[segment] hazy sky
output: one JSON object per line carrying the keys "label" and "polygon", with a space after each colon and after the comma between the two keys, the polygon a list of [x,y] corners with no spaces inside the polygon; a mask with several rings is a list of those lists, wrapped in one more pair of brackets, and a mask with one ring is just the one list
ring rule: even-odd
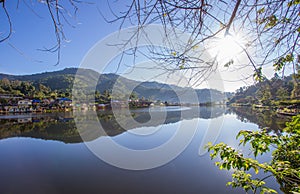
{"label": "hazy sky", "polygon": [[[68,21],[76,27],[65,24],[64,32],[68,41],[62,43],[61,59],[59,64],[55,66],[56,60],[56,54],[42,51],[38,49],[48,48],[52,47],[56,42],[53,25],[48,11],[46,5],[37,1],[28,1],[20,1],[19,6],[16,1],[6,1],[7,9],[10,15],[13,27],[13,32],[11,36],[7,41],[0,43],[0,72],[11,74],[30,74],[48,71],[60,70],[69,67],[78,67],[86,54],[97,42],[115,32],[120,28],[118,23],[108,24],[100,15],[98,9],[106,16],[111,16],[111,13],[107,5],[106,1],[98,1],[94,0],[94,4],[81,4],[77,13],[76,18],[69,18]],[[243,79],[251,74],[253,70],[247,68],[242,69],[238,72],[234,69],[226,69],[222,68],[220,71],[226,91],[233,91],[243,85],[248,85],[252,83],[251,78],[245,82]],[[8,24],[2,8],[0,14],[0,36],[3,36],[8,30]],[[115,4],[115,11],[126,9],[125,5]],[[209,87],[205,84],[200,87]],[[135,73],[135,75],[141,75],[141,73]]]}

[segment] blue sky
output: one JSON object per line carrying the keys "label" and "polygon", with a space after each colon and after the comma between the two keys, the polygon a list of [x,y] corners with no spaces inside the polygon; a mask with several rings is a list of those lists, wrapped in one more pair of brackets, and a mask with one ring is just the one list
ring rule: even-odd
{"label": "blue sky", "polygon": [[[75,26],[74,28],[64,23],[64,32],[69,42],[62,42],[61,58],[60,63],[56,66],[57,54],[41,51],[38,49],[48,48],[52,47],[56,42],[53,24],[51,20],[50,15],[45,4],[35,1],[23,0],[17,5],[17,1],[6,1],[6,5],[13,25],[13,32],[11,36],[7,41],[0,43],[0,73],[15,74],[30,74],[42,72],[60,70],[69,67],[78,67],[88,51],[100,40],[119,30],[119,23],[107,23],[99,13],[98,9],[107,17],[112,18],[111,12],[107,5],[107,1],[102,1],[90,0],[91,4],[80,4],[75,18],[70,18],[67,20]],[[233,91],[241,86],[252,84],[252,80],[233,81],[243,79],[243,72],[229,71],[222,69],[221,72],[226,91]],[[0,36],[4,36],[3,34],[7,33],[8,29],[8,25],[7,20],[2,9],[0,9]],[[115,12],[126,9],[126,1],[118,1],[113,8]],[[249,75],[253,70],[242,69]],[[72,10],[69,5],[65,5],[68,10]],[[274,71],[270,69],[271,74]],[[142,73],[135,73],[140,75]],[[206,87],[204,84],[202,87]]]}
{"label": "blue sky", "polygon": [[[105,14],[107,14],[105,10],[108,10],[106,6],[106,1],[101,1],[94,4],[81,4],[75,19],[71,18],[69,20],[75,27],[74,29],[66,24],[65,25],[64,31],[67,38],[71,42],[64,42],[62,46],[62,52],[60,64],[55,67],[56,59],[56,55],[48,52],[39,51],[38,49],[49,48],[55,44],[55,37],[53,25],[49,14],[46,5],[35,1],[31,5],[30,1],[26,1],[27,5],[21,0],[17,8],[17,1],[7,1],[6,5],[13,25],[13,33],[9,40],[0,44],[0,56],[1,60],[0,65],[0,73],[19,74],[27,74],[64,69],[66,67],[77,67],[88,50],[98,41],[107,35],[117,30],[118,30],[118,24],[109,24],[102,18],[97,9],[97,7]],[[0,12],[1,33],[6,32],[8,26],[2,9]],[[28,8],[29,5],[31,9]]]}

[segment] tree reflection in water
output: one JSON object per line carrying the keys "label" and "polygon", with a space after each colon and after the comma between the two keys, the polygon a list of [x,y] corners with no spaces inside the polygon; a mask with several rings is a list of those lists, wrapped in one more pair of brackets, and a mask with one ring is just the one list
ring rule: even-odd
{"label": "tree reflection in water", "polygon": [[[130,111],[130,115],[126,114],[123,110],[119,110],[118,116],[121,116],[118,121],[124,125],[120,126],[113,114],[112,110],[101,111],[97,112],[98,119],[106,133],[97,136],[91,135],[90,141],[103,135],[114,136],[118,135],[126,131],[125,129],[130,130],[139,127],[144,127],[157,126],[170,123],[175,123],[181,120],[188,120],[196,118],[200,118],[207,119],[219,117],[226,113],[227,108],[220,106],[216,107],[175,107],[151,109],[147,108],[143,109],[135,109]],[[14,137],[26,137],[60,141],[66,143],[78,143],[82,142],[81,136],[77,130],[76,125],[74,120],[74,116],[72,112],[61,112],[59,113],[35,114],[9,115],[4,115],[0,116],[0,139],[4,139]],[[82,118],[78,119],[86,119],[90,117],[90,112],[84,112]],[[150,110],[155,115],[155,119],[151,119]],[[137,122],[129,122],[131,117]],[[89,129],[92,135],[93,130],[98,130],[96,129]]]}
{"label": "tree reflection in water", "polygon": [[231,107],[228,112],[232,112],[236,114],[238,119],[244,122],[251,122],[256,124],[261,128],[267,128],[267,131],[277,133],[275,134],[280,134],[283,128],[285,128],[285,124],[287,121],[291,121],[291,117],[287,116],[283,116],[276,113],[276,111],[263,109],[253,109],[250,107]]}
{"label": "tree reflection in water", "polygon": [[[88,129],[91,135],[89,140],[93,140],[102,136],[115,136],[125,132],[125,131],[140,127],[155,127],[160,125],[179,122],[181,120],[190,120],[196,118],[208,119],[220,117],[224,114],[236,114],[238,119],[244,122],[251,122],[256,124],[261,128],[267,128],[275,133],[279,133],[285,127],[285,122],[290,120],[290,117],[283,117],[276,114],[276,112],[268,110],[253,110],[248,107],[242,107],[228,108],[220,106],[210,107],[187,107],[189,108],[172,107],[168,109],[163,109],[151,110],[147,108],[131,110],[129,114],[122,110],[118,114],[118,122],[116,120],[111,110],[97,112],[98,119],[106,134],[99,134],[95,137],[95,133],[92,132],[98,129]],[[10,115],[4,115],[0,116],[0,139],[4,139],[14,137],[27,137],[60,141],[66,143],[78,143],[82,142],[81,136],[77,130],[73,114],[72,112],[60,112],[62,113]],[[86,111],[80,119],[89,119],[93,116]],[[155,119],[151,119],[150,110],[155,115]],[[130,122],[132,117],[136,122]],[[122,126],[118,123],[122,122]]]}

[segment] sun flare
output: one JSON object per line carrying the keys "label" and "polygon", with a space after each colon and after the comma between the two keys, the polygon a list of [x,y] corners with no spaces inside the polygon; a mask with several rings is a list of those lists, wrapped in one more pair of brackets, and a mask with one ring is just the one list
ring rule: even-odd
{"label": "sun flare", "polygon": [[234,60],[236,58],[243,52],[244,48],[245,41],[239,36],[237,35],[230,34],[220,37],[216,37],[216,39],[213,43],[211,47],[211,52],[212,56],[217,58],[218,62],[227,62],[232,59]]}

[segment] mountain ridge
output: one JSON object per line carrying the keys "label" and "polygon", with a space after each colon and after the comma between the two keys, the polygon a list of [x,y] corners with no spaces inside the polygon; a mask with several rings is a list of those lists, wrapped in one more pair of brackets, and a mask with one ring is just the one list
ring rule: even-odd
{"label": "mountain ridge", "polygon": [[88,85],[97,81],[96,89],[102,93],[106,90],[111,91],[116,82],[123,88],[128,90],[134,87],[134,92],[140,97],[144,97],[153,100],[158,100],[172,102],[179,102],[179,98],[181,98],[177,95],[182,93],[186,101],[188,102],[191,100],[188,93],[187,94],[183,94],[187,92],[195,91],[197,95],[199,103],[213,102],[217,102],[226,100],[232,94],[228,93],[223,93],[217,90],[213,89],[199,89],[185,88],[174,85],[170,85],[165,83],[160,83],[156,81],[151,81],[143,82],[129,79],[117,74],[110,73],[104,74],[100,74],[95,71],[90,69],[74,68],[66,68],[61,70],[50,72],[45,72],[27,75],[16,75],[6,74],[0,73],[0,78],[1,80],[5,78],[9,80],[15,80],[32,82],[36,84],[42,84],[54,90],[71,91],[73,86],[75,75],[86,85]]}

